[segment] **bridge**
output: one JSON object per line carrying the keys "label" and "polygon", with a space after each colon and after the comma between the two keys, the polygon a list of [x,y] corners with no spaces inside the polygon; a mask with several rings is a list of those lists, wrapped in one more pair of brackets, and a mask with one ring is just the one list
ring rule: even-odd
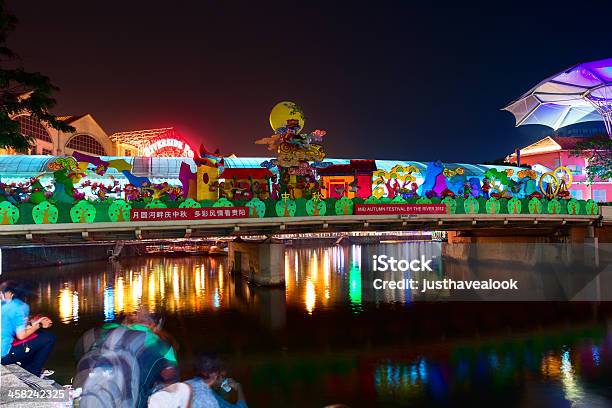
{"label": "bridge", "polygon": [[[284,244],[273,237],[281,235],[309,233],[374,231],[447,231],[449,244],[496,243],[586,243],[597,257],[599,242],[612,242],[612,211],[612,207],[603,207],[599,215],[539,214],[467,214],[359,215],[255,218],[164,221],[149,221],[3,225],[0,229],[0,244],[4,269],[59,264],[115,257],[119,245],[126,255],[138,255],[138,247],[151,240],[202,239],[217,237],[236,237],[229,245],[229,268],[260,285],[282,285],[284,281]],[[460,246],[456,245],[449,249],[460,251]],[[506,258],[514,255],[505,253]]]}
{"label": "bridge", "polygon": [[0,244],[4,245],[34,243],[72,243],[80,241],[104,241],[158,239],[201,238],[227,236],[255,236],[312,232],[373,231],[405,231],[436,230],[456,231],[478,235],[486,233],[506,236],[539,235],[537,236],[557,235],[577,229],[585,230],[612,225],[612,213],[604,215],[520,214],[471,214],[357,215],[289,217],[160,221],[101,222],[91,223],[29,224],[3,225],[0,229]]}

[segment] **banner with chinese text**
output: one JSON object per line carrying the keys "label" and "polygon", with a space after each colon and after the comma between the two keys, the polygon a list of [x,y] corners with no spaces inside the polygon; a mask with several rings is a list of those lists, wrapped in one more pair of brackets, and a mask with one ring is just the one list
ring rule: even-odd
{"label": "banner with chinese text", "polygon": [[446,214],[446,208],[445,204],[356,204],[354,210],[354,215],[386,215],[399,214],[397,215],[406,214]]}
{"label": "banner with chinese text", "polygon": [[249,210],[247,207],[209,207],[205,208],[166,208],[130,209],[130,221],[163,221],[186,220],[216,219],[235,218],[248,218]]}

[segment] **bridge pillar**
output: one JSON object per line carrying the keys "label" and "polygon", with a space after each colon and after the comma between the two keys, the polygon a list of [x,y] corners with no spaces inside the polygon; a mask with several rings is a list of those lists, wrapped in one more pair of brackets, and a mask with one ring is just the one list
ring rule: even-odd
{"label": "bridge pillar", "polygon": [[228,258],[230,270],[234,273],[239,273],[251,282],[261,286],[273,286],[284,285],[285,279],[284,244],[265,242],[260,243],[237,241],[233,241],[229,243],[229,254]]}

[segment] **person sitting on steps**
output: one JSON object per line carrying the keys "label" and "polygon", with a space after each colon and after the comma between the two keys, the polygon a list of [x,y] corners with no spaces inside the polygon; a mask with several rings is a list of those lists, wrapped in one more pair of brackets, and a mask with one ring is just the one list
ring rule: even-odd
{"label": "person sitting on steps", "polygon": [[[24,369],[37,376],[41,376],[43,372],[43,366],[47,360],[55,343],[56,339],[52,333],[46,330],[52,326],[52,321],[48,317],[40,316],[29,317],[30,308],[27,302],[32,297],[33,293],[28,285],[12,281],[6,281],[0,285],[1,309],[1,363],[5,365],[19,363]],[[49,375],[53,372],[46,371],[45,375]]]}

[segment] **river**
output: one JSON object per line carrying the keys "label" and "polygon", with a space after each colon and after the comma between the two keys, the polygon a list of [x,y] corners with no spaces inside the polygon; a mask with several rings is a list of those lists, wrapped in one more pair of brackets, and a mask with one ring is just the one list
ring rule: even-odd
{"label": "river", "polygon": [[[191,376],[189,361],[194,352],[218,351],[227,363],[229,373],[243,384],[250,407],[317,407],[340,402],[352,407],[439,406],[570,406],[603,407],[612,405],[612,302],[462,302],[436,301],[409,290],[372,290],[371,254],[422,251],[418,243],[366,246],[317,246],[288,248],[285,256],[286,284],[285,288],[258,288],[228,273],[227,260],[222,257],[144,257],[122,260],[116,263],[96,262],[4,273],[3,278],[29,279],[38,283],[39,299],[31,305],[32,311],[50,314],[59,340],[48,364],[58,381],[67,384],[74,373],[73,347],[83,331],[144,305],[164,312],[166,331],[175,339],[183,377]],[[432,275],[445,276],[454,270],[442,258],[435,258]]]}

